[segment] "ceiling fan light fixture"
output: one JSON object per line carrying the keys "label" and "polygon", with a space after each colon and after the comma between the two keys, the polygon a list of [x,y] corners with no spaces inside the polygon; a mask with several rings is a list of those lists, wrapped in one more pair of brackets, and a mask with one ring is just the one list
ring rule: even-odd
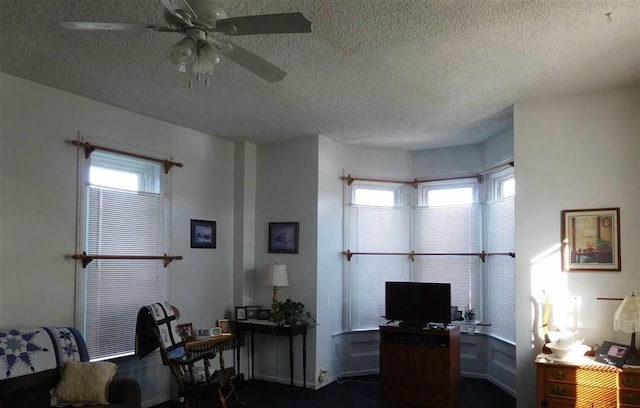
{"label": "ceiling fan light fixture", "polygon": [[208,75],[213,73],[215,65],[219,63],[221,58],[220,57],[221,53],[215,46],[209,43],[204,43],[200,48],[198,55],[198,67],[199,73]]}
{"label": "ceiling fan light fixture", "polygon": [[[195,40],[189,37],[185,37],[173,45],[170,51],[169,56],[170,61],[177,66],[179,71],[185,72],[187,66],[191,65],[195,62],[197,57],[196,53],[197,48]],[[180,67],[185,67],[185,69],[181,71]]]}

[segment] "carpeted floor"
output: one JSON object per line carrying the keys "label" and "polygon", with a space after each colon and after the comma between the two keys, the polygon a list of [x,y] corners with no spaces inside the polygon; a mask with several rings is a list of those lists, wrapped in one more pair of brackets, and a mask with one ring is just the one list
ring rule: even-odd
{"label": "carpeted floor", "polygon": [[[256,380],[249,380],[237,385],[238,393],[248,407],[254,408],[337,408],[341,407],[358,408],[362,407],[373,408],[388,408],[405,407],[404,405],[382,402],[380,398],[380,387],[378,375],[357,377],[349,377],[332,383],[318,390],[296,388],[292,389],[285,385],[271,382]],[[463,378],[461,383],[460,408],[515,408],[516,402],[514,398],[486,380]],[[180,407],[178,403],[167,402],[153,408],[169,408]]]}

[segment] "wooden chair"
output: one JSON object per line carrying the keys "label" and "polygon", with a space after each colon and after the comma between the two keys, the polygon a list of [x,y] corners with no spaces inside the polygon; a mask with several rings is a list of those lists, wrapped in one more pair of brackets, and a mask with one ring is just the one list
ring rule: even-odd
{"label": "wooden chair", "polygon": [[[157,319],[150,308],[146,306],[139,311],[136,340],[136,350],[138,350],[138,341],[145,341],[148,345],[150,340],[154,341],[160,349],[163,364],[169,367],[178,385],[180,397],[184,398],[185,407],[198,407],[201,402],[205,405],[217,401],[219,407],[224,408],[237,407],[246,405],[239,398],[232,380],[235,374],[235,367],[225,368],[221,347],[222,343],[218,342],[210,345],[199,345],[196,351],[190,351],[177,329],[177,322],[172,323],[163,321],[166,326],[171,328],[170,333],[165,330],[161,330]],[[220,356],[220,368],[212,370],[211,363],[219,352]],[[167,320],[172,317],[174,313],[168,312]],[[149,346],[146,350],[140,358],[148,354]],[[140,331],[148,334],[143,336]],[[154,304],[164,306],[169,304]],[[168,341],[168,337],[174,339]]]}

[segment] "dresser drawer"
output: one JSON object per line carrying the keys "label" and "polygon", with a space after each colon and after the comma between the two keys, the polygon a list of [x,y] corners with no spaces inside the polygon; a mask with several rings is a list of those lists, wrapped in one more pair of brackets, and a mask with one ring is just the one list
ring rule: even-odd
{"label": "dresser drawer", "polygon": [[575,367],[570,367],[555,366],[551,367],[545,367],[545,381],[560,382],[572,384],[595,386],[605,388],[617,388],[617,373],[595,370],[576,369]]}
{"label": "dresser drawer", "polygon": [[640,374],[633,374],[622,372],[620,376],[619,384],[620,388],[640,390]]}
{"label": "dresser drawer", "polygon": [[594,402],[598,401],[606,403],[614,402],[614,407],[617,400],[617,392],[616,388],[608,388],[589,386],[555,382],[545,382],[545,393],[547,397],[559,397],[575,399],[578,397],[580,401],[589,401]]}
{"label": "dresser drawer", "polygon": [[567,399],[548,398],[539,406],[549,408],[593,408],[593,404],[590,402],[584,402]]}
{"label": "dresser drawer", "polygon": [[638,390],[620,389],[619,392],[620,403],[632,407],[640,407],[640,389]]}

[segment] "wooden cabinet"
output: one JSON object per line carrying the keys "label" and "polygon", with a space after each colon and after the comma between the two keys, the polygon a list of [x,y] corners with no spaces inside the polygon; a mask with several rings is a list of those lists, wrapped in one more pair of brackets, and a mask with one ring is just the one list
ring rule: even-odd
{"label": "wooden cabinet", "polygon": [[457,407],[459,399],[460,373],[460,331],[459,327],[447,329],[436,329],[402,328],[394,326],[380,326],[380,360],[381,394],[383,400],[415,405],[433,407]]}
{"label": "wooden cabinet", "polygon": [[542,355],[536,359],[537,373],[537,407],[560,408],[640,408],[640,369],[625,368],[621,369],[611,366],[590,362],[582,364],[559,362],[546,360]]}

